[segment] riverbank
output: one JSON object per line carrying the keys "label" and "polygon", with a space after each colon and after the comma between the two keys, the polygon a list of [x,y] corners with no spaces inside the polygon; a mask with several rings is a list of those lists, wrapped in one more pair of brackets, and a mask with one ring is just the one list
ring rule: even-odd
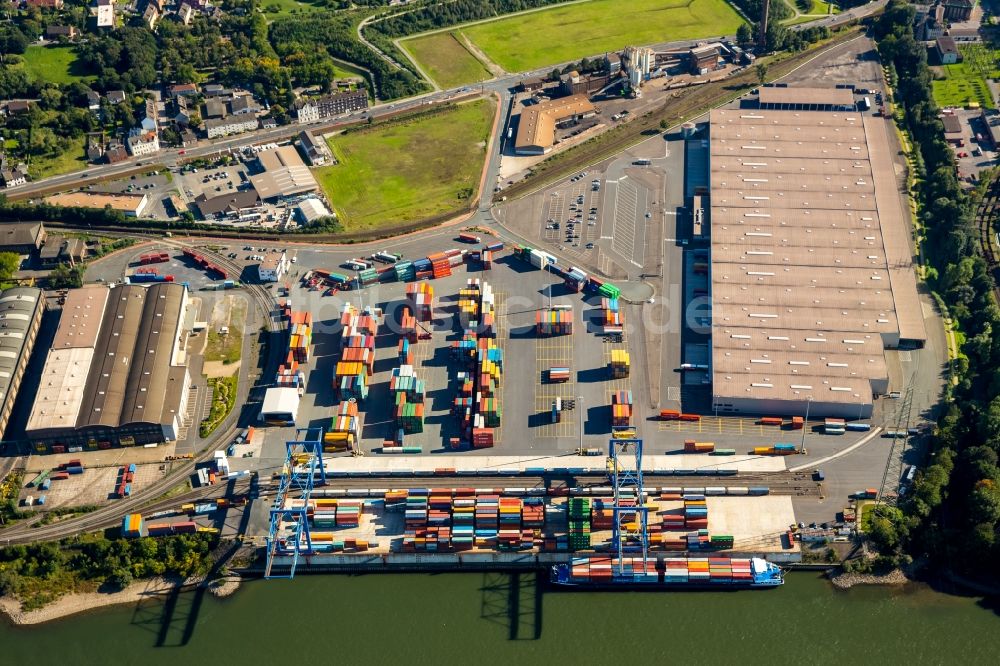
{"label": "riverbank", "polygon": [[0,597],[0,611],[12,624],[20,626],[35,625],[67,617],[98,608],[133,603],[167,594],[177,590],[195,588],[205,580],[202,576],[185,579],[154,578],[134,583],[121,591],[108,593],[96,592],[68,594],[39,609],[28,611],[22,611],[20,601],[9,597]]}
{"label": "riverbank", "polygon": [[830,577],[830,582],[836,587],[840,589],[848,589],[857,585],[902,585],[911,581],[900,569],[895,569],[885,574],[881,575],[854,573],[841,573]]}

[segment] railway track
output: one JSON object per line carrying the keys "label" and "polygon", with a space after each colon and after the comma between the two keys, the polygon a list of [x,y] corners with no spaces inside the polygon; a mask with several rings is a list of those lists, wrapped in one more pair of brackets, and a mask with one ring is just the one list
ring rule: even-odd
{"label": "railway track", "polygon": [[[114,525],[125,515],[142,509],[149,510],[150,497],[158,497],[193,473],[197,465],[211,460],[215,450],[221,448],[235,437],[238,428],[239,412],[234,412],[223,427],[207,442],[202,442],[202,450],[191,459],[171,468],[164,477],[134,496],[122,499],[83,516],[40,527],[30,527],[37,520],[27,524],[17,523],[0,531],[0,542],[19,543],[43,540],[54,540]],[[251,300],[265,315],[268,331],[280,331],[284,325],[275,314],[274,304],[269,292],[260,285],[248,285],[246,290]],[[242,269],[229,259],[216,253],[175,241],[160,238],[155,240],[159,244],[178,249],[191,249],[212,255],[214,262],[224,269],[239,274]],[[268,359],[262,375],[262,386],[276,371],[280,355],[273,345],[268,348]],[[183,502],[184,497],[196,498],[203,497],[211,491],[204,489],[197,489],[182,495],[162,501],[163,508]],[[254,387],[247,387],[246,393],[239,396],[238,404],[246,404],[247,397]],[[142,234],[126,234],[131,237],[147,241],[152,240]]]}

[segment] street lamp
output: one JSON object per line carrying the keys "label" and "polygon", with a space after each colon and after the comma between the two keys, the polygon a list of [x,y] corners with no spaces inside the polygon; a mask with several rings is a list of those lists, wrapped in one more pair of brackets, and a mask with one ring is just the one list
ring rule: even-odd
{"label": "street lamp", "polygon": [[801,438],[800,448],[799,452],[804,454],[804,445],[806,433],[809,427],[809,415],[812,396],[807,396],[807,403]]}

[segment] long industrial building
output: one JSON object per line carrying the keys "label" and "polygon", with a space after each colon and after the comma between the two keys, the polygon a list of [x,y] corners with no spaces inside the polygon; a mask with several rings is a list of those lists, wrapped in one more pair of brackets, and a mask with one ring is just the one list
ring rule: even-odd
{"label": "long industrial building", "polygon": [[177,439],[190,385],[185,348],[188,334],[183,324],[188,304],[187,288],[182,284],[162,283],[147,286],[129,285],[112,288],[102,285],[88,285],[68,293],[51,348],[47,354],[39,387],[25,431],[36,452],[58,452],[160,443]]}
{"label": "long industrial building", "polygon": [[0,440],[6,430],[17,394],[32,352],[45,308],[42,290],[31,287],[15,287],[0,292]]}
{"label": "long industrial building", "polygon": [[[765,415],[803,415],[809,407],[813,416],[860,418],[870,416],[874,397],[890,390],[884,348],[921,347],[926,336],[912,263],[907,219],[898,190],[886,119],[853,111],[737,110],[713,110],[710,120],[712,339],[712,387],[714,407],[721,413],[747,413]],[[808,99],[810,108],[828,108],[844,104],[841,90],[812,89],[792,95],[788,99]]]}

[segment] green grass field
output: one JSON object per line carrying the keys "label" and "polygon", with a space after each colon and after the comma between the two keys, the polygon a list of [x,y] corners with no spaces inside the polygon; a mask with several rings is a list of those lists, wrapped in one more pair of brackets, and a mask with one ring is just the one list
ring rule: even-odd
{"label": "green grass field", "polygon": [[434,82],[443,88],[450,88],[486,80],[491,77],[490,73],[465,47],[460,41],[461,37],[453,32],[440,32],[400,42]]}
{"label": "green grass field", "polygon": [[994,108],[992,97],[982,76],[971,67],[967,61],[951,65],[946,65],[941,68],[946,75],[946,79],[936,79],[932,81],[932,89],[934,98],[938,105],[944,107],[966,107],[972,102],[978,103],[981,107]]}
{"label": "green grass field", "polygon": [[485,146],[493,120],[496,105],[490,100],[480,100],[444,110],[434,114],[374,127],[334,137],[328,142],[340,164],[316,169],[315,175],[334,206],[347,231],[380,228],[418,220],[457,209],[467,203],[477,190],[485,155]]}
{"label": "green grass field", "polygon": [[84,169],[87,165],[85,150],[85,136],[71,140],[71,147],[56,157],[33,158],[29,164],[28,170],[32,180],[40,179],[72,172]]}
{"label": "green grass field", "polygon": [[329,9],[320,2],[302,2],[298,0],[263,0],[261,4],[261,8],[267,17],[272,19],[295,14],[307,13]]}
{"label": "green grass field", "polygon": [[28,47],[24,55],[24,67],[32,79],[59,84],[65,84],[77,81],[84,81],[94,78],[77,70],[76,51],[74,47],[49,47],[33,45]]}
{"label": "green grass field", "polygon": [[345,63],[337,61],[334,61],[334,66],[335,76],[338,78],[349,78],[356,77],[365,78],[365,73],[363,70],[350,66]]}
{"label": "green grass field", "polygon": [[461,31],[493,61],[509,72],[525,71],[618,49],[628,46],[733,34],[743,21],[732,7],[724,0],[592,0],[585,3],[559,7],[467,27]]}

